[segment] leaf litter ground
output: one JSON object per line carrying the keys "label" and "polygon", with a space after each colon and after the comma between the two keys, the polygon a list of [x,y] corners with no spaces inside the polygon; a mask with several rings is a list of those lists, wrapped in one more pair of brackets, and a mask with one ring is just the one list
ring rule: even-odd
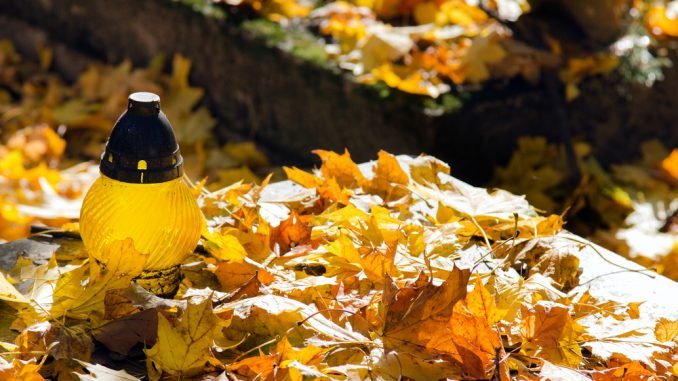
{"label": "leaf litter ground", "polygon": [[[185,278],[175,299],[158,298],[131,282],[144,268],[145,256],[137,252],[131,239],[109,247],[106,267],[90,261],[78,238],[18,240],[4,246],[0,290],[4,333],[11,327],[15,333],[2,344],[0,378],[9,380],[76,379],[196,378],[201,379],[560,379],[631,380],[675,377],[678,307],[675,300],[676,284],[565,231],[560,215],[541,215],[523,198],[507,192],[474,188],[449,176],[450,167],[431,156],[397,157],[381,151],[376,162],[357,166],[348,155],[319,150],[322,167],[310,173],[293,167],[283,169],[292,182],[270,183],[235,182],[208,163],[229,160],[245,165],[267,165],[251,144],[213,147],[203,138],[190,137],[189,128],[181,138],[189,157],[195,158],[194,173],[218,175],[213,185],[191,184],[208,223],[198,251],[181,266]],[[121,66],[90,69],[73,89],[60,83],[39,66],[27,71],[30,80],[17,76],[18,57],[4,44],[6,89],[2,115],[7,142],[0,154],[2,196],[0,230],[4,239],[25,238],[32,223],[63,227],[51,234],[77,238],[79,227],[74,222],[83,192],[97,174],[96,165],[87,163],[57,171],[67,147],[56,126],[82,123],[80,132],[68,135],[70,143],[112,120],[105,118],[106,105],[119,101],[129,87],[88,98],[85,84],[96,74],[99,81],[117,75],[133,84],[150,74],[171,98],[172,91],[192,107],[177,112],[178,126],[190,125],[198,98],[185,80],[189,64],[175,57],[173,76]],[[101,147],[101,139],[91,138],[92,146],[80,146],[95,151]],[[64,106],[75,101],[88,107]],[[43,120],[47,125],[23,127]],[[12,94],[36,94],[15,99]],[[68,157],[82,159],[86,152]]]}

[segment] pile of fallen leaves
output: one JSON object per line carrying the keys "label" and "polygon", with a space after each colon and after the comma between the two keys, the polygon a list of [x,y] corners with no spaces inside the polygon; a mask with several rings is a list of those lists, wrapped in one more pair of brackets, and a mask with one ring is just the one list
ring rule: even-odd
{"label": "pile of fallen leaves", "polygon": [[[566,1],[551,2],[555,12],[566,13],[577,22],[571,28],[580,28],[589,34],[606,41],[601,48],[591,50],[588,43],[560,40],[533,25],[536,41],[522,41],[514,37],[514,24],[538,2],[523,0],[434,0],[354,0],[329,2],[304,0],[218,0],[223,5],[251,9],[285,28],[303,26],[321,37],[328,61],[350,72],[361,82],[373,84],[379,82],[408,93],[425,95],[435,98],[456,88],[469,88],[487,81],[520,77],[535,84],[544,70],[558,71],[560,79],[566,84],[566,96],[570,100],[579,96],[578,84],[586,77],[608,73],[619,67],[621,59],[629,61],[635,70],[646,70],[662,51],[651,46],[655,37],[661,39],[678,37],[678,1],[595,1],[579,4]],[[638,49],[642,50],[642,59],[635,59]]]}
{"label": "pile of fallen leaves", "polygon": [[[270,176],[258,185],[249,180],[244,166],[265,168],[267,159],[247,143],[217,146],[210,134],[215,121],[199,103],[202,91],[188,85],[189,61],[175,56],[168,76],[160,58],[144,69],[134,69],[127,61],[115,67],[94,64],[70,87],[48,71],[51,51],[42,49],[39,64],[23,60],[5,41],[0,46],[0,240],[26,238],[32,224],[62,227],[50,241],[62,245],[45,253],[23,252],[11,266],[0,260],[0,337],[0,380],[85,379],[134,380],[145,375],[152,380],[196,377],[207,380],[398,379],[546,379],[589,380],[669,378],[678,374],[676,309],[658,310],[648,296],[626,301],[591,286],[613,274],[583,265],[595,257],[608,264],[612,272],[643,276],[644,270],[613,263],[598,248],[562,230],[564,222],[559,215],[541,215],[523,198],[504,191],[488,192],[453,179],[448,166],[432,157],[398,158],[381,151],[377,162],[359,167],[345,154],[317,150],[323,165],[311,173],[295,168],[284,168],[292,183],[270,184]],[[98,166],[82,160],[96,158],[129,92],[149,89],[161,94],[163,108],[176,127],[191,177],[215,177],[211,185],[192,184],[207,223],[199,248],[182,266],[183,281],[174,299],[156,297],[134,283],[148,257],[136,250],[132,239],[114,243],[98,261],[91,261],[77,237],[77,218],[83,194],[98,174]],[[532,162],[545,156],[560,164],[558,148],[528,141],[524,151],[538,151],[511,164],[501,178],[507,182],[529,165],[551,184],[527,195],[545,209],[561,201],[549,192],[563,181],[556,168]],[[628,181],[661,187],[675,172],[675,155],[662,154],[647,165],[624,170]],[[618,202],[626,200],[603,171],[590,164],[586,183]],[[609,197],[594,203],[615,211]]]}
{"label": "pile of fallen leaves", "polygon": [[[142,271],[146,257],[136,251],[130,239],[113,244],[100,262],[89,261],[85,252],[57,250],[47,262],[39,266],[21,258],[14,269],[0,276],[0,298],[16,310],[13,328],[21,331],[14,343],[0,343],[0,379],[40,381],[44,375],[62,378],[134,380],[144,372],[150,380],[198,377],[203,380],[402,379],[503,379],[617,380],[666,379],[678,375],[678,316],[669,308],[663,316],[644,308],[643,300],[614,300],[613,294],[600,295],[588,286],[597,279],[579,280],[595,268],[580,269],[581,262],[604,254],[583,240],[561,231],[563,222],[559,215],[540,216],[523,198],[500,190],[490,193],[452,178],[449,166],[432,157],[398,158],[380,151],[378,161],[359,168],[346,153],[316,151],[323,165],[312,174],[295,168],[284,168],[293,183],[255,184],[239,182],[213,192],[198,188],[198,200],[208,221],[200,250],[182,265],[184,276],[178,295],[172,299],[159,298],[130,282]],[[104,353],[108,359],[124,359],[122,365],[133,374],[94,363],[93,355]]]}
{"label": "pile of fallen leaves", "polygon": [[266,170],[269,165],[267,158],[250,142],[218,144],[211,133],[217,122],[205,107],[200,105],[204,90],[188,85],[190,61],[178,55],[172,58],[171,74],[164,74],[165,64],[163,57],[158,57],[145,68],[133,68],[129,61],[124,61],[117,66],[91,64],[80,76],[74,84],[66,84],[59,76],[49,71],[53,54],[47,48],[39,50],[40,62],[35,62],[22,58],[9,41],[1,40],[0,45],[0,241],[22,238],[28,235],[31,223],[40,223],[50,226],[58,226],[77,217],[86,188],[98,174],[97,168],[79,163],[88,160],[98,160],[113,125],[126,106],[128,94],[137,91],[153,91],[161,96],[163,110],[174,125],[185,160],[185,171],[193,178],[210,177],[208,187],[215,189],[242,179],[258,183],[260,177],[251,170]]}
{"label": "pile of fallen leaves", "polygon": [[598,163],[587,144],[578,142],[575,146],[577,164],[582,175],[579,183],[574,186],[568,185],[568,177],[571,173],[563,147],[547,143],[544,138],[525,138],[518,140],[518,146],[507,166],[495,170],[493,185],[527,197],[531,204],[542,210],[567,215],[574,231],[632,260],[678,281],[678,148],[670,152],[660,141],[651,141],[641,144],[642,158],[636,162],[613,165],[607,171]]}

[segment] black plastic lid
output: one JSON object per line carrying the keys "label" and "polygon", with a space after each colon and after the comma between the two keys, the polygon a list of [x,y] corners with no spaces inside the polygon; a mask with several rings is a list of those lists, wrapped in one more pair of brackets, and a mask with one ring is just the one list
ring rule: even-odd
{"label": "black plastic lid", "polygon": [[157,183],[169,181],[181,177],[183,173],[183,160],[172,127],[164,114],[160,110],[160,99],[158,95],[147,92],[138,92],[130,95],[127,109],[116,122],[111,133],[101,160],[100,171],[108,177],[120,181],[130,183]]}

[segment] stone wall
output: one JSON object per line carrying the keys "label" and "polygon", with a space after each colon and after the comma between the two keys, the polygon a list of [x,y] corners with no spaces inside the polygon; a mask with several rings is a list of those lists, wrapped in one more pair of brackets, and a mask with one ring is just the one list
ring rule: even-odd
{"label": "stone wall", "polygon": [[[242,28],[240,22],[231,15],[219,15],[198,7],[203,1],[191,1],[149,0],[5,0],[0,3],[0,17],[15,22],[14,27],[0,27],[0,37],[31,41],[29,30],[36,28],[45,32],[54,41],[87,56],[113,63],[128,58],[142,66],[158,53],[182,53],[193,60],[191,82],[206,89],[206,104],[221,120],[218,136],[223,141],[233,137],[253,139],[268,150],[274,161],[302,165],[312,163],[311,150],[317,148],[340,150],[347,146],[356,161],[374,159],[379,148],[402,154],[432,153],[450,162],[456,176],[474,182],[489,178],[493,165],[505,162],[515,145],[515,138],[524,135],[544,135],[553,140],[563,138],[563,127],[569,125],[573,135],[591,141],[597,154],[607,163],[638,154],[638,142],[657,137],[670,146],[678,146],[678,128],[671,127],[678,114],[678,98],[673,94],[678,85],[678,69],[667,70],[665,80],[650,88],[636,86],[625,92],[616,91],[613,80],[597,78],[583,85],[581,97],[569,104],[548,96],[545,85],[533,86],[522,83],[493,84],[465,99],[461,109],[436,117],[424,114],[421,99],[392,91],[385,99],[376,88],[357,84],[344,74],[320,64],[303,60],[270,44]],[[20,46],[31,45],[25,41]]]}

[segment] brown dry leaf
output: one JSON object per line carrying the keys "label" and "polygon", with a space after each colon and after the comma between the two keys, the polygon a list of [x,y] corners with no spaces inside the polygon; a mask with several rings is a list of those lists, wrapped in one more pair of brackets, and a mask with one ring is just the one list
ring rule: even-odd
{"label": "brown dry leaf", "polygon": [[141,311],[138,307],[134,305],[130,299],[125,295],[127,291],[126,289],[117,289],[113,290],[107,290],[104,300],[104,320],[111,320],[120,319],[132,315]]}
{"label": "brown dry leaf", "polygon": [[219,336],[223,323],[213,312],[211,299],[207,298],[201,301],[195,300],[189,300],[186,308],[178,319],[169,319],[163,314],[158,312],[158,336],[156,344],[152,348],[146,350],[148,375],[151,380],[159,380],[163,374],[175,377],[190,377],[200,374],[211,356],[211,349],[214,344],[214,340]]}
{"label": "brown dry leaf", "polygon": [[470,271],[460,269],[455,267],[441,286],[435,286],[427,276],[422,273],[412,284],[388,293],[384,297],[384,302],[386,306],[385,321],[383,330],[384,344],[386,348],[392,348],[396,350],[416,353],[416,348],[428,348],[432,350],[459,356],[456,347],[438,345],[434,347],[430,346],[431,341],[435,342],[442,331],[446,333],[454,305],[466,295],[466,288],[470,275]]}
{"label": "brown dry leaf", "polygon": [[67,327],[62,326],[57,329],[57,333],[50,352],[55,360],[62,360],[67,363],[73,360],[89,361],[94,349],[94,345],[91,334],[91,326],[81,323]]}
{"label": "brown dry leaf", "polygon": [[113,320],[102,326],[97,328],[93,331],[93,335],[96,340],[106,346],[109,350],[126,356],[135,344],[141,343],[146,347],[153,346],[156,341],[158,329],[158,309],[152,308],[134,314]]}
{"label": "brown dry leaf", "polygon": [[20,354],[19,358],[27,360],[36,357],[36,354],[48,354],[49,349],[51,344],[55,342],[59,329],[48,322],[40,322],[32,325],[23,330],[15,339],[17,350]]}
{"label": "brown dry leaf", "polygon": [[16,339],[16,347],[21,359],[34,359],[40,354],[45,356],[49,355],[54,359],[52,373],[60,379],[69,379],[73,369],[78,367],[74,360],[89,361],[94,348],[89,325],[81,323],[69,326],[52,324],[48,322],[42,322],[26,328]]}

